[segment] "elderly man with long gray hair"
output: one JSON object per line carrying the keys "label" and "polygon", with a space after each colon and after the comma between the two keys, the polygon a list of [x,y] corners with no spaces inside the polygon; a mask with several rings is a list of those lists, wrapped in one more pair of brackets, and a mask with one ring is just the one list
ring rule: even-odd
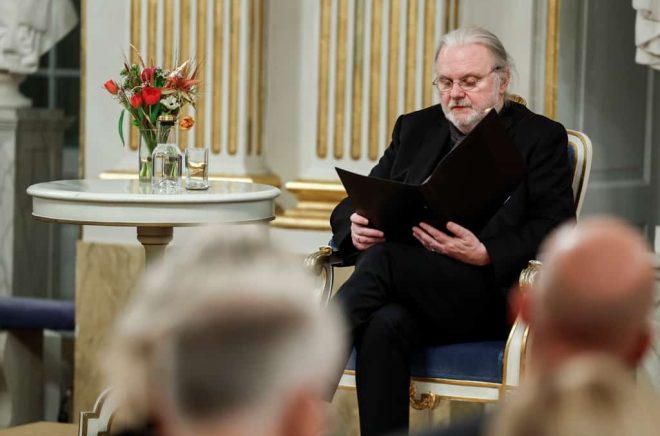
{"label": "elderly man with long gray hair", "polygon": [[288,255],[267,242],[268,235],[253,226],[213,229],[204,226],[186,245],[169,252],[163,263],[147,273],[126,312],[118,322],[106,358],[109,380],[121,406],[117,415],[130,425],[119,434],[131,435],[198,436],[226,435],[245,436],[315,436],[325,429],[326,404],[323,398],[340,363],[342,322],[339,313],[332,308],[323,310],[311,291],[316,286],[299,259]]}
{"label": "elderly man with long gray hair", "polygon": [[346,313],[356,352],[356,378],[362,436],[379,435],[408,426],[408,395],[411,351],[420,343],[445,343],[500,339],[506,336],[506,293],[529,259],[533,259],[541,242],[550,231],[562,222],[575,216],[567,149],[567,133],[563,126],[507,99],[513,63],[499,39],[488,30],[467,26],[448,33],[441,40],[436,58],[434,85],[439,95],[440,104],[399,117],[393,131],[391,144],[371,172],[372,176],[418,185],[429,177],[440,161],[471,132],[491,108],[496,110],[524,160],[527,170],[524,178],[481,231],[476,234],[452,221],[439,229],[422,221],[408,230],[418,240],[412,245],[387,240],[388,236],[370,226],[367,218],[356,213],[349,199],[342,200],[331,216],[334,243],[345,253],[358,253],[355,271],[338,292],[336,299]]}

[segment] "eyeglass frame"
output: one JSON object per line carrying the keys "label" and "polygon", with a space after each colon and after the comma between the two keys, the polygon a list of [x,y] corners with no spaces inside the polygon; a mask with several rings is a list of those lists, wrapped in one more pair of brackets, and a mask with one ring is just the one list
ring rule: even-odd
{"label": "eyeglass frame", "polygon": [[[504,68],[500,66],[494,66],[488,73],[480,77],[472,75],[467,75],[462,78],[457,80],[453,80],[448,78],[437,77],[433,80],[432,84],[437,88],[440,93],[447,93],[452,91],[455,84],[459,86],[459,88],[465,92],[471,92],[475,91],[484,80],[491,74],[496,71],[500,71]],[[442,79],[450,80],[450,84],[448,88],[444,90],[439,87],[440,81]],[[476,80],[473,85],[469,85],[466,90],[464,81],[468,78],[475,78]]]}

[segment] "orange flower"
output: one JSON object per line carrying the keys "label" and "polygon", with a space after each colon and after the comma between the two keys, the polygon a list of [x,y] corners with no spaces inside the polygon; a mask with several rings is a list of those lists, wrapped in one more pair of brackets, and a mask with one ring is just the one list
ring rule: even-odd
{"label": "orange flower", "polygon": [[109,80],[104,83],[104,86],[108,92],[114,95],[117,94],[118,90],[118,87],[116,83],[112,80]]}
{"label": "orange flower", "polygon": [[182,129],[187,130],[193,127],[193,126],[195,122],[192,116],[185,116],[180,120],[179,124]]}

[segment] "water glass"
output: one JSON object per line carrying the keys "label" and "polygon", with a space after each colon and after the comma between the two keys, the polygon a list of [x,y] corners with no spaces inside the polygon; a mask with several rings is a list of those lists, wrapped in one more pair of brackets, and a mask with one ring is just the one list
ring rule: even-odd
{"label": "water glass", "polygon": [[185,188],[191,190],[201,190],[208,189],[209,185],[208,180],[208,167],[209,149],[205,147],[203,148],[188,147],[185,152],[186,180]]}

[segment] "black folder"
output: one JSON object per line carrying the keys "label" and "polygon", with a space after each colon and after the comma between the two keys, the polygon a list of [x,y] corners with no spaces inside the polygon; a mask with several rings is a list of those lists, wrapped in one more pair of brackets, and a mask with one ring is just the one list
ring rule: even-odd
{"label": "black folder", "polygon": [[452,150],[438,164],[429,178],[419,186],[391,180],[357,174],[340,168],[335,168],[356,212],[370,220],[369,226],[383,231],[387,240],[395,240],[408,242],[415,241],[412,235],[412,227],[422,221],[444,230],[447,221],[453,221],[477,234],[508,198],[524,177],[526,170],[523,158],[507,132],[502,120],[495,110],[490,110],[477,126]]}

